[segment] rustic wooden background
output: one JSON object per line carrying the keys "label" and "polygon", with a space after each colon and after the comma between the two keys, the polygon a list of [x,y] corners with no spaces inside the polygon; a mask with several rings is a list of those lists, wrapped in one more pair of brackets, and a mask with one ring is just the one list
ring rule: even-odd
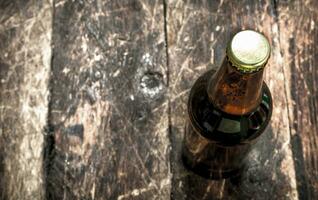
{"label": "rustic wooden background", "polygon": [[[32,200],[43,199],[112,199],[116,200],[137,199],[183,200],[189,199],[318,199],[318,48],[318,3],[314,0],[299,1],[293,0],[244,0],[240,1],[220,0],[86,0],[0,0],[0,200],[28,199]],[[270,125],[249,156],[249,168],[240,178],[217,181],[206,180],[184,169],[180,159],[180,149],[185,121],[186,103],[189,90],[196,78],[207,70],[218,67],[224,57],[226,44],[234,33],[243,29],[253,29],[263,32],[270,40],[272,47],[272,55],[266,70],[265,78],[272,92],[274,103],[273,117]]]}

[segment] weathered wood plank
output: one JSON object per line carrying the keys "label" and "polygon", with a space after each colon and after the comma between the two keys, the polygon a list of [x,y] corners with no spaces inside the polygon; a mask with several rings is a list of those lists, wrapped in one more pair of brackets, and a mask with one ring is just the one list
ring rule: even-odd
{"label": "weathered wood plank", "polygon": [[83,1],[55,1],[55,8],[53,38],[54,45],[51,82],[52,92],[49,121],[52,137],[48,139],[48,144],[53,141],[54,146],[49,154],[50,163],[47,170],[48,178],[47,199],[161,199],[165,200],[170,198],[169,149],[167,103],[166,93],[167,89],[167,74],[164,32],[164,17],[162,1],[157,0],[145,1],[133,1],[129,0],[111,1],[93,0],[89,2]]}
{"label": "weathered wood plank", "polygon": [[318,199],[318,193],[318,120],[317,116],[318,108],[318,66],[317,68],[318,54],[317,48],[318,40],[318,30],[317,26],[318,20],[318,2],[313,0],[309,0],[304,2],[300,1],[277,1],[278,18],[280,34],[279,40],[281,45],[281,53],[282,55],[281,64],[284,68],[289,107],[291,130],[292,135],[291,140],[296,169],[296,177],[299,194],[300,199]]}
{"label": "weathered wood plank", "polygon": [[[277,28],[275,6],[269,1],[251,1],[247,0],[238,2],[228,1],[196,1],[192,0],[182,1],[167,1],[168,13],[168,34],[170,95],[171,99],[172,147],[172,162],[173,182],[172,195],[173,199],[297,199],[297,195],[294,166],[290,144],[290,134],[283,67],[280,63],[280,47],[278,43],[279,36]],[[273,96],[274,108],[271,124],[255,147],[249,156],[248,163],[249,167],[239,179],[233,180],[212,181],[201,178],[184,169],[180,160],[181,141],[183,137],[186,114],[186,107],[188,91],[196,78],[208,69],[217,68],[225,56],[225,50],[226,44],[235,32],[246,28],[253,29],[263,32],[269,38],[273,48],[272,56],[266,70],[265,79],[271,90]]]}
{"label": "weathered wood plank", "polygon": [[47,119],[48,93],[48,84],[51,56],[51,38],[52,10],[52,1],[14,1],[8,0],[0,2],[0,178],[0,199],[10,199],[14,200],[19,199],[42,199],[44,195],[44,184],[42,165],[43,167],[43,129],[46,124]]}

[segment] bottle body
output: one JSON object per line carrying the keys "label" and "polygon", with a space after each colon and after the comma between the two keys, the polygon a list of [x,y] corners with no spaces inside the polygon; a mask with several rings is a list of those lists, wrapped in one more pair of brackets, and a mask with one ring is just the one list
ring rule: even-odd
{"label": "bottle body", "polygon": [[[229,105],[220,101],[222,105],[214,103],[216,99],[223,99],[223,102],[228,100],[218,96],[212,96],[216,94],[221,95],[212,87],[220,88],[220,73],[210,70],[200,77],[195,83],[191,90],[188,102],[188,119],[185,129],[185,133],[183,145],[183,153],[182,157],[185,165],[192,170],[202,176],[215,179],[232,177],[240,172],[244,167],[244,159],[254,143],[264,130],[268,124],[271,116],[272,108],[272,101],[269,89],[261,79],[259,91],[259,98],[255,98],[253,91],[252,95],[254,100],[248,109],[241,103],[237,103],[238,107],[243,107],[240,109],[231,109],[241,114],[234,114],[224,111],[224,106]],[[245,102],[247,98],[245,92],[241,98]],[[224,90],[232,94],[228,88]],[[240,87],[241,89],[246,91],[246,88]],[[233,90],[237,92],[238,88]],[[234,108],[229,106],[226,108]],[[235,84],[238,81],[234,80]],[[223,65],[219,71],[222,70]]]}

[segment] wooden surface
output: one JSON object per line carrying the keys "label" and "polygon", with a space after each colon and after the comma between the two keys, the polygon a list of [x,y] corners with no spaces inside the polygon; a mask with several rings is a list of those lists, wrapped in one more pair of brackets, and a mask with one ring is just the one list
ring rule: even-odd
{"label": "wooden surface", "polygon": [[[228,2],[209,4],[192,1],[186,3],[179,1],[169,3],[168,12],[168,20],[169,24],[168,35],[169,58],[171,70],[171,96],[175,96],[188,89],[197,77],[209,68],[217,68],[221,63],[225,55],[224,48],[234,32],[245,27],[263,32],[271,40],[273,51],[271,60],[266,70],[265,79],[269,86],[273,97],[274,107],[271,124],[261,138],[251,153],[248,160],[249,168],[242,175],[241,180],[210,181],[200,178],[185,170],[180,160],[179,150],[173,151],[174,155],[172,161],[173,183],[179,187],[173,187],[172,194],[175,199],[209,199],[213,198],[242,199],[293,199],[297,198],[297,193],[291,148],[286,144],[290,139],[286,97],[279,92],[284,90],[284,80],[276,77],[283,77],[283,69],[277,63],[277,47],[273,41],[278,37],[275,31],[276,24],[274,10],[270,2],[245,1],[236,5]],[[171,108],[178,111],[171,115],[175,146],[180,150],[184,127],[184,120],[186,116],[186,103],[188,94],[185,93],[172,101]]]}
{"label": "wooden surface", "polygon": [[0,1],[0,199],[41,199],[44,197],[43,158],[44,128],[47,124],[48,102],[48,96],[49,94],[48,85],[51,55],[51,43],[52,3],[48,1],[43,2],[25,1]]}
{"label": "wooden surface", "polygon": [[[113,199],[117,200],[134,199],[190,200],[195,199],[318,199],[318,193],[318,81],[317,52],[318,26],[318,3],[313,0],[302,1],[250,0],[236,1],[222,0],[218,1],[174,0],[128,0],[110,1],[92,0],[16,1],[2,0],[0,7],[0,199]],[[263,32],[270,40],[272,47],[272,54],[264,77],[273,94],[274,107],[271,124],[248,157],[248,169],[239,178],[217,181],[204,179],[184,169],[180,159],[180,153],[186,116],[186,103],[189,90],[197,77],[209,69],[217,69],[224,57],[226,44],[236,31],[249,28]]]}
{"label": "wooden surface", "polygon": [[160,198],[167,199],[170,195],[170,177],[167,99],[167,72],[163,19],[163,7],[161,1],[142,2],[136,1],[115,1],[73,2],[55,1],[55,7],[53,29],[53,48],[50,113],[49,122],[52,133],[52,138],[47,138],[54,144],[47,160],[49,164],[47,171],[47,199],[130,199],[134,197],[142,199]]}

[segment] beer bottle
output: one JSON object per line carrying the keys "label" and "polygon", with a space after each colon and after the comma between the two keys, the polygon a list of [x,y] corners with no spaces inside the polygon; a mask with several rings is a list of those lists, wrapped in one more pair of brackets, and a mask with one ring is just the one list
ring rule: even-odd
{"label": "beer bottle", "polygon": [[188,106],[188,118],[185,130],[185,135],[183,143],[183,151],[182,156],[185,166],[189,168],[196,173],[202,176],[214,179],[225,178],[231,177],[237,175],[244,167],[244,160],[252,145],[256,142],[258,137],[263,133],[270,120],[272,111],[272,99],[269,89],[263,80],[263,76],[264,68],[270,56],[270,46],[268,40],[261,34],[255,31],[250,30],[246,30],[237,33],[231,40],[226,49],[226,56],[220,67],[217,71],[211,70],[202,75],[194,84],[189,95]]}

